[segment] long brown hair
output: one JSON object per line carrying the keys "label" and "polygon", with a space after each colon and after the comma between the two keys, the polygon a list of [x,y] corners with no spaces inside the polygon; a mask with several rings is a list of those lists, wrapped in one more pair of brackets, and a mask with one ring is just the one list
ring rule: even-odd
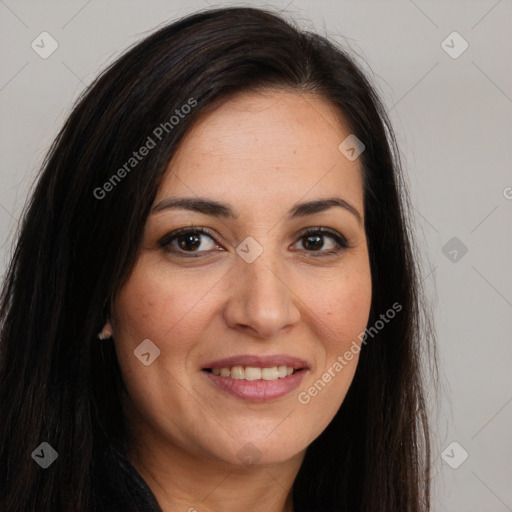
{"label": "long brown hair", "polygon": [[[126,433],[120,402],[123,383],[113,344],[95,339],[109,312],[109,307],[135,263],[145,223],[166,167],[184,135],[212,102],[227,100],[234,93],[259,87],[282,87],[319,94],[337,107],[354,134],[367,146],[361,156],[364,186],[365,229],[369,246],[373,293],[369,325],[373,325],[394,302],[403,306],[399,314],[362,347],[355,377],[344,402],[332,422],[308,448],[293,489],[295,511],[419,512],[429,510],[430,454],[421,360],[424,354],[432,356],[433,334],[418,278],[417,259],[410,227],[410,210],[393,131],[374,88],[345,50],[320,35],[305,32],[272,12],[251,8],[222,8],[198,12],[158,30],[121,56],[83,93],[50,150],[21,221],[21,229],[2,289],[0,319],[0,509],[13,512],[109,510],[103,489],[107,488],[120,510],[147,511],[147,498],[130,491],[126,478]],[[118,171],[164,120],[169,125],[148,155],[124,174]],[[42,471],[30,454],[44,440],[58,452],[58,461]],[[190,100],[196,102],[176,124],[168,122]]]}

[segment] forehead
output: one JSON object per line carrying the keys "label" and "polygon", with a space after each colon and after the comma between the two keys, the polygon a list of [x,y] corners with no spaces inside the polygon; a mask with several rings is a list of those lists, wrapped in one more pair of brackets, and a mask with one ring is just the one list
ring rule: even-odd
{"label": "forehead", "polygon": [[362,207],[362,184],[359,160],[350,161],[339,151],[338,146],[350,133],[349,128],[334,105],[316,95],[279,90],[267,90],[258,92],[240,93],[201,117],[189,131],[171,161],[157,196],[157,200],[170,196],[193,195],[206,196],[248,206],[247,200],[254,197],[262,208],[275,207],[287,200],[292,203],[302,198],[307,199],[340,193]]}

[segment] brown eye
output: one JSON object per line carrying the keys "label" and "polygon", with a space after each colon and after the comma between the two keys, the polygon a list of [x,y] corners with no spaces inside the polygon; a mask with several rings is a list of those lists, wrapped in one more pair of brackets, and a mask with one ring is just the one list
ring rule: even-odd
{"label": "brown eye", "polygon": [[[335,254],[349,248],[349,244],[345,237],[336,231],[324,228],[317,228],[302,234],[299,241],[304,249],[313,256],[322,256]],[[331,240],[327,242],[326,240]]]}
{"label": "brown eye", "polygon": [[194,233],[182,235],[176,238],[177,244],[179,248],[187,251],[196,249],[200,246],[201,242],[201,235]]}
{"label": "brown eye", "polygon": [[204,253],[210,252],[216,248],[221,249],[219,245],[210,233],[202,228],[184,228],[168,234],[157,243],[165,251],[183,255],[200,256]]}
{"label": "brown eye", "polygon": [[321,236],[315,235],[308,235],[310,236],[303,237],[304,242],[303,243],[304,247],[309,250],[318,250],[322,248],[324,244],[323,238]]}

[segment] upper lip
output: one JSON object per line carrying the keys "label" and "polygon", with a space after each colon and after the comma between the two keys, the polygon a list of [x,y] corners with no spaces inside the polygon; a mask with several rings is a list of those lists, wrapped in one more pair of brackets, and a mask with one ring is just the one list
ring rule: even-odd
{"label": "upper lip", "polygon": [[309,368],[308,363],[302,359],[282,354],[281,354],[263,356],[257,355],[239,355],[217,360],[210,362],[203,366],[203,369],[222,368],[228,368],[236,366],[267,368],[278,366],[285,366],[292,367],[296,369]]}

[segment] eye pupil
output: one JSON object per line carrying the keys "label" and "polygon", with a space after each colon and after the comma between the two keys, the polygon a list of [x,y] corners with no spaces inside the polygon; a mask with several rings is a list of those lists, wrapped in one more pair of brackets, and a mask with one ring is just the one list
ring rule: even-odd
{"label": "eye pupil", "polygon": [[200,237],[196,234],[187,234],[180,236],[178,239],[178,243],[181,249],[188,250],[197,248],[200,244]]}
{"label": "eye pupil", "polygon": [[306,243],[305,245],[307,249],[318,249],[322,248],[323,245],[323,241],[321,236],[315,235],[311,235],[306,237]]}

